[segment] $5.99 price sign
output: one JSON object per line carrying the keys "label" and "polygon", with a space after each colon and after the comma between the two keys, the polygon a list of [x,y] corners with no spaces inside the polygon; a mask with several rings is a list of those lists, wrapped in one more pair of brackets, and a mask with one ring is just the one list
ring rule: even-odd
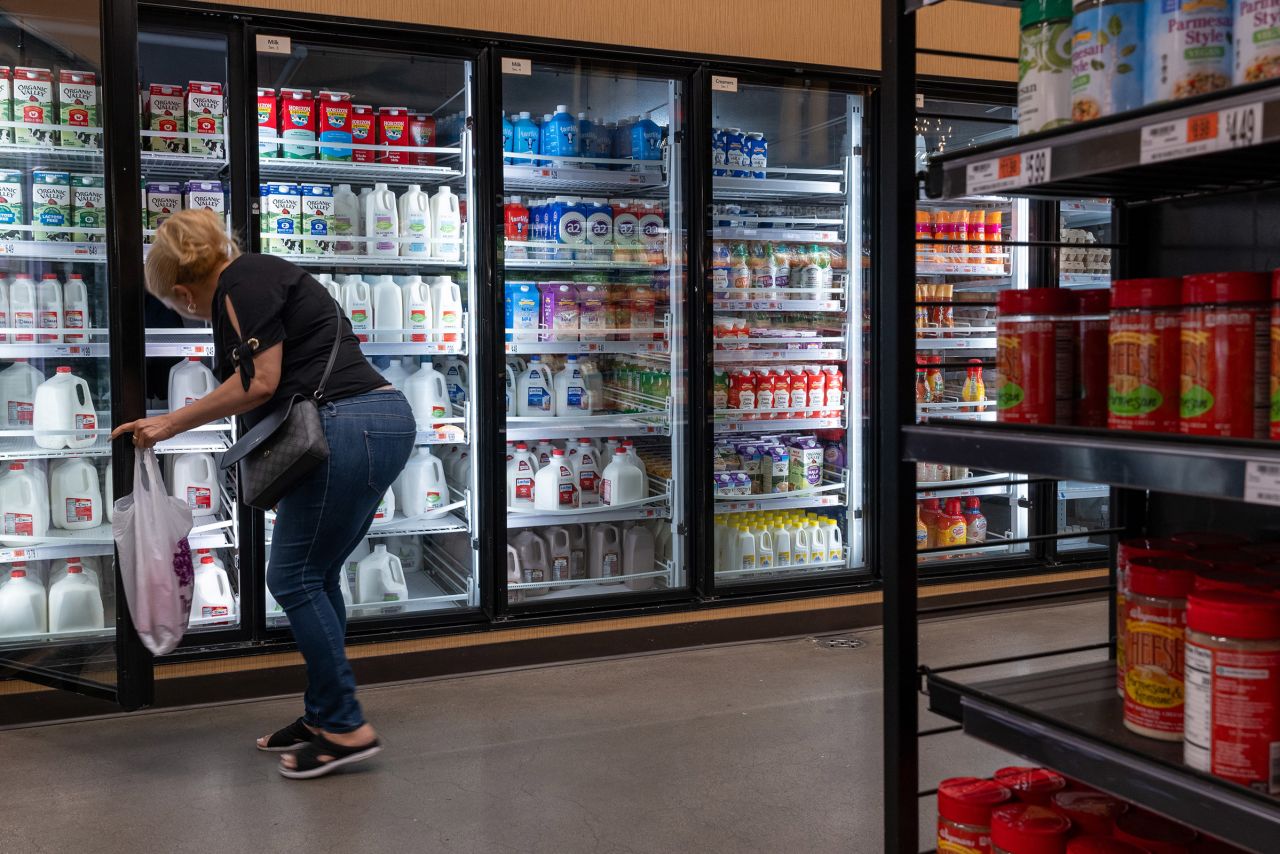
{"label": "$5.99 price sign", "polygon": [[1145,164],[1178,159],[1213,152],[1249,147],[1262,141],[1263,104],[1253,103],[1162,122],[1142,127],[1140,163]]}
{"label": "$5.99 price sign", "polygon": [[976,162],[966,165],[966,195],[976,195],[994,193],[1047,182],[1050,178],[1052,149],[1046,147]]}

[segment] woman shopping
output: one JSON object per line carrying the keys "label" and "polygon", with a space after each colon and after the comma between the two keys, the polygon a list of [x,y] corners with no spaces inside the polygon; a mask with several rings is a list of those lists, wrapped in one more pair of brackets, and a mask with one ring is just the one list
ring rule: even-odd
{"label": "woman shopping", "polygon": [[112,439],[128,431],[141,449],[203,424],[242,415],[249,427],[272,418],[283,400],[315,400],[329,454],[279,498],[266,584],[285,612],[305,661],[308,684],[301,718],[257,742],[258,749],[283,753],[279,772],[289,778],[312,778],[376,754],[382,746],[356,698],[356,683],[344,649],[346,612],[339,581],[345,559],[367,534],[379,501],[401,471],[415,446],[415,421],[407,399],[364,360],[349,321],[322,286],[304,270],[280,258],[241,253],[218,215],[193,209],[175,214],[160,226],[146,262],[147,291],[183,317],[212,322],[219,387],[205,397],[168,414],[130,422],[115,429]]}

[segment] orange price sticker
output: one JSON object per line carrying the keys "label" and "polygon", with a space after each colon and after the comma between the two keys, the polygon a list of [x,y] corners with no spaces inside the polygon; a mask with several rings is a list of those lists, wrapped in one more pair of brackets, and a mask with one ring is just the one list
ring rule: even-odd
{"label": "orange price sticker", "polygon": [[1018,177],[1021,173],[1021,165],[1022,159],[1020,154],[1015,154],[999,158],[998,169],[998,178],[1003,179]]}
{"label": "orange price sticker", "polygon": [[1191,143],[1216,139],[1218,135],[1218,113],[1216,111],[1187,118],[1186,142]]}

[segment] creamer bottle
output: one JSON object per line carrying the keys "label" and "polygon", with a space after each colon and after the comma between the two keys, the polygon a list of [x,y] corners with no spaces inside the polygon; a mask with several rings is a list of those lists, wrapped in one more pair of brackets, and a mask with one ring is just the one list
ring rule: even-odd
{"label": "creamer bottle", "polygon": [[422,280],[421,276],[409,276],[401,285],[403,310],[404,314],[402,328],[406,331],[407,340],[414,343],[425,343],[431,340],[430,330],[434,327],[434,314],[432,304],[430,287]]}
{"label": "creamer bottle", "polygon": [[399,257],[400,237],[400,228],[396,197],[385,183],[377,183],[368,199],[365,219],[368,255],[378,257]]}
{"label": "creamer bottle", "polygon": [[335,250],[337,254],[344,255],[364,254],[364,246],[356,238],[363,236],[364,220],[361,214],[360,201],[349,184],[338,184],[334,191],[334,216]]}
{"label": "creamer bottle", "polygon": [[454,195],[448,186],[441,186],[435,196],[431,198],[430,212],[432,231],[432,256],[442,261],[460,261],[462,245],[461,240],[461,220],[458,197]]}
{"label": "creamer bottle", "polygon": [[9,572],[9,581],[0,588],[0,637],[13,637],[46,633],[48,629],[46,592],[42,583],[28,576],[28,569],[16,566]]}
{"label": "creamer bottle", "polygon": [[100,489],[97,471],[93,464],[83,458],[74,458],[64,462],[55,469],[50,479],[50,502],[51,520],[56,528],[67,530],[78,530],[98,527],[103,522],[103,497]]}
{"label": "creamer bottle", "polygon": [[368,284],[357,276],[350,276],[342,287],[343,307],[352,325],[353,330],[360,342],[369,342],[373,322],[373,310],[371,290]]}
{"label": "creamer bottle", "polygon": [[393,330],[391,331],[376,331],[373,337],[375,341],[385,343],[398,343],[403,341],[403,335],[400,331],[404,320],[404,313],[401,290],[390,275],[382,275],[375,278],[371,290],[371,298],[373,310],[373,326],[375,330]]}
{"label": "creamer bottle", "polygon": [[455,345],[460,344],[463,321],[463,308],[459,286],[449,276],[437,276],[432,283],[430,298],[434,313],[435,327],[440,330],[435,335],[435,340],[443,343]]}
{"label": "creamer bottle", "polygon": [[431,204],[427,195],[419,185],[409,185],[407,190],[398,200],[398,210],[400,235],[403,239],[401,246],[401,256],[412,258],[427,258],[431,256],[432,231]]}
{"label": "creamer bottle", "polygon": [[34,403],[36,391],[45,379],[41,372],[27,363],[26,359],[16,359],[13,364],[0,373],[0,418],[7,427],[21,429],[30,429],[33,424]]}

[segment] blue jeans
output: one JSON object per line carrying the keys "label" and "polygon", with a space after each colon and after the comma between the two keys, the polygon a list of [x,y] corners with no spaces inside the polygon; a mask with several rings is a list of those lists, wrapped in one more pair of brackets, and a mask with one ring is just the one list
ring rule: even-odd
{"label": "blue jeans", "polygon": [[358,729],[365,721],[355,694],[355,679],[345,653],[346,610],[339,579],[346,560],[367,533],[380,500],[401,471],[413,450],[416,432],[412,410],[401,391],[378,390],[320,405],[320,414],[331,456],[278,503],[267,578],[269,589],[286,614],[305,662],[308,684],[304,699],[304,721],[327,732],[344,733]]}

